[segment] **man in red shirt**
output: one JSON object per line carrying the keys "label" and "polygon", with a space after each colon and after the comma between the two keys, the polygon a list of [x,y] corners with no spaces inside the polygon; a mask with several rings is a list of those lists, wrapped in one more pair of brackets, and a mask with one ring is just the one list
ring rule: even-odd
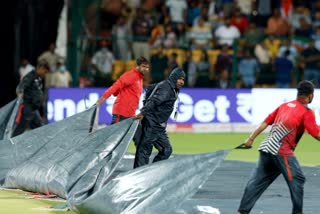
{"label": "man in red shirt", "polygon": [[145,73],[149,72],[149,62],[145,57],[141,57],[136,60],[137,66],[131,70],[126,72],[122,75],[120,77],[112,86],[107,89],[104,93],[98,100],[96,103],[98,105],[102,104],[106,99],[113,95],[117,97],[113,105],[112,116],[112,124],[119,122],[130,117],[135,116],[136,110],[138,106],[143,87],[143,78]]}
{"label": "man in red shirt", "polygon": [[251,210],[258,199],[271,183],[281,174],[284,176],[290,190],[292,205],[293,203],[292,214],[303,214],[303,193],[305,178],[298,161],[293,153],[302,135],[307,131],[311,136],[320,141],[320,130],[316,123],[315,116],[312,110],[306,106],[313,101],[314,93],[314,84],[310,81],[304,80],[298,83],[298,91],[296,100],[285,103],[281,105],[265,119],[262,123],[249,137],[243,145],[250,148],[255,138],[270,125],[272,125],[271,129],[268,135],[262,142],[259,147],[260,156],[257,166],[246,187],[238,210],[238,214],[248,214]]}

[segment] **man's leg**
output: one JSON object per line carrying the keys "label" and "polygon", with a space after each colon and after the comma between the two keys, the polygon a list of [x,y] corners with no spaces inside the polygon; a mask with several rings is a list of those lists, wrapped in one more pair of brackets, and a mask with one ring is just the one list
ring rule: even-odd
{"label": "man's leg", "polygon": [[304,189],[305,177],[297,160],[295,156],[291,156],[289,157],[279,157],[280,164],[282,168],[282,173],[284,176],[288,185],[290,191],[291,199],[293,206],[292,210],[292,214],[302,214],[303,212],[303,201]]}
{"label": "man's leg", "polygon": [[152,131],[153,130],[148,127],[144,126],[143,133],[141,140],[136,149],[136,151],[134,163],[134,168],[136,168],[145,165],[149,163],[149,158],[152,152],[153,144],[157,139],[157,134],[152,132]]}
{"label": "man's leg", "polygon": [[280,171],[276,165],[275,165],[271,155],[263,152],[260,152],[260,157],[256,168],[254,172],[248,182],[241,200],[240,205],[238,211],[242,214],[246,214],[250,213],[251,209],[252,209],[256,202],[262,194],[273,181],[277,178],[280,173]]}
{"label": "man's leg", "polygon": [[155,162],[163,160],[168,159],[172,153],[172,147],[170,143],[169,139],[166,132],[160,134],[158,139],[154,144],[155,147],[158,151],[158,153],[154,159],[153,162]]}
{"label": "man's leg", "polygon": [[32,114],[33,114],[33,118],[30,124],[30,128],[33,129],[43,126],[43,123],[42,118],[38,110],[34,110]]}
{"label": "man's leg", "polygon": [[143,129],[142,127],[142,123],[140,121],[139,123],[134,136],[133,139],[135,147],[137,148],[139,143],[141,142]]}
{"label": "man's leg", "polygon": [[34,116],[32,112],[32,110],[30,106],[26,105],[25,104],[22,110],[22,114],[20,122],[17,126],[13,133],[12,137],[22,134],[27,128],[30,128],[31,121],[33,120]]}

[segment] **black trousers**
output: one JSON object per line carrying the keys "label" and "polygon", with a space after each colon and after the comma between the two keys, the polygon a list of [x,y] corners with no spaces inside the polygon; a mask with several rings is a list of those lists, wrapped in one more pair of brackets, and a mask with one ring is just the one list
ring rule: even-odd
{"label": "black trousers", "polygon": [[21,119],[16,128],[13,134],[13,137],[21,134],[27,129],[34,129],[39,127],[43,125],[42,119],[38,109],[35,110],[33,109],[28,105],[24,105],[22,112],[22,114]]}
{"label": "black trousers", "polygon": [[305,177],[297,160],[295,156],[280,156],[269,154],[264,152],[260,152],[260,156],[259,161],[255,170],[248,182],[246,187],[242,198],[240,204],[238,211],[242,214],[249,214],[258,199],[271,183],[281,174],[283,175],[286,181],[289,188],[291,197],[292,205],[292,214],[303,214],[303,195],[304,189]]}
{"label": "black trousers", "polygon": [[149,124],[145,121],[143,121],[142,124],[142,136],[140,142],[137,147],[136,150],[135,158],[134,163],[134,168],[136,168],[145,165],[149,163],[149,159],[151,155],[153,147],[154,147],[158,150],[158,154],[156,156],[153,160],[153,162],[155,162],[163,160],[168,159],[172,153],[172,147],[171,145],[167,134],[165,128],[163,128],[163,130],[156,129]]}

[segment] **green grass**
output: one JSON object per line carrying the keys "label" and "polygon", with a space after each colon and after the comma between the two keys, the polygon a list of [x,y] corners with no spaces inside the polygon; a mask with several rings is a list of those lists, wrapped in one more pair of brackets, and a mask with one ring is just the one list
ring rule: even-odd
{"label": "green grass", "polygon": [[[202,134],[180,133],[170,133],[169,136],[175,154],[190,154],[205,153],[219,150],[232,149],[242,143],[247,138],[248,134],[246,133],[214,133]],[[52,211],[34,210],[34,208],[42,208],[53,205],[61,204],[64,202],[51,201],[45,200],[27,199],[27,193],[22,191],[4,190],[0,190],[0,214],[45,214],[49,213],[53,214],[64,213],[72,214],[75,212]],[[301,165],[308,166],[320,166],[320,158],[319,154],[320,150],[320,143],[308,135],[305,135],[300,141],[295,153]],[[257,149],[261,141],[266,136],[263,134],[256,139],[252,149],[248,150],[232,150],[229,154],[226,159],[231,160],[239,160],[243,161],[256,162],[258,157],[258,153]],[[135,148],[132,142],[129,148],[129,152],[134,153]]]}
{"label": "green grass", "polygon": [[38,210],[49,206],[62,204],[64,202],[58,201],[54,201],[34,199],[30,199],[30,193],[18,190],[8,190],[0,189],[0,213],[3,214],[61,214],[66,213],[71,214],[75,214],[75,212],[69,211],[56,211],[42,210]]}
{"label": "green grass", "polygon": [[[197,134],[187,133],[170,133],[169,137],[173,147],[173,153],[178,154],[190,154],[205,153],[220,150],[228,149],[232,149],[244,142],[244,140],[248,137],[249,133],[201,133]],[[295,153],[301,165],[308,166],[320,166],[320,159],[319,155],[320,149],[320,142],[309,136],[310,135],[305,134],[299,143],[296,149]],[[248,150],[232,150],[229,154],[226,159],[231,160],[237,160],[253,162],[257,161],[257,159],[259,154],[257,150],[260,143],[266,135],[262,133],[255,141],[252,149]],[[129,148],[129,152],[135,152],[135,148],[132,143]]]}

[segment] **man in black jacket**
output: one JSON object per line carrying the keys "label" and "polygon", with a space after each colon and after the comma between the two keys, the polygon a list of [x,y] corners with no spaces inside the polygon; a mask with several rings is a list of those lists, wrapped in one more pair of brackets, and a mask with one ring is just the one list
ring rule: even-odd
{"label": "man in black jacket", "polygon": [[184,84],[185,76],[185,72],[181,68],[175,67],[177,68],[173,69],[168,79],[163,81],[148,89],[147,88],[146,94],[150,96],[146,98],[145,103],[143,108],[141,109],[141,113],[136,116],[137,119],[142,120],[142,128],[143,126],[142,136],[140,142],[137,146],[134,164],[134,168],[148,164],[150,155],[151,155],[153,146],[159,151],[153,161],[154,162],[167,159],[169,158],[172,152],[172,148],[166,131],[167,122],[174,108],[174,105],[178,97],[179,90]]}
{"label": "man in black jacket", "polygon": [[21,119],[16,120],[18,124],[12,136],[16,136],[23,133],[27,129],[34,129],[43,125],[39,110],[41,108],[43,101],[43,87],[42,80],[49,71],[49,67],[48,63],[44,62],[40,62],[37,66],[36,70],[31,71],[24,77],[20,83],[17,88],[17,95],[23,98],[23,107],[21,117]]}

